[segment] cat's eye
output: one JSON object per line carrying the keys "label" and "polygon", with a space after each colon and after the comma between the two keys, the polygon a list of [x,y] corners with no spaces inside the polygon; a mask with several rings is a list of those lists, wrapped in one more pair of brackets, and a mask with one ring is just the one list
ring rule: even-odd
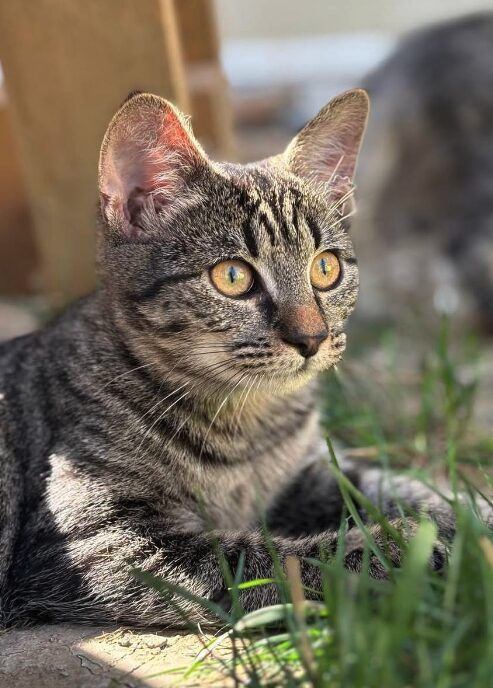
{"label": "cat's eye", "polygon": [[219,263],[212,268],[210,274],[212,282],[218,291],[226,296],[237,297],[244,295],[251,289],[254,281],[254,273],[251,267],[241,260],[228,260]]}
{"label": "cat's eye", "polygon": [[338,280],[341,272],[341,267],[338,257],[333,253],[329,251],[324,251],[316,256],[313,261],[310,270],[310,279],[313,286],[319,290],[327,290],[334,286]]}

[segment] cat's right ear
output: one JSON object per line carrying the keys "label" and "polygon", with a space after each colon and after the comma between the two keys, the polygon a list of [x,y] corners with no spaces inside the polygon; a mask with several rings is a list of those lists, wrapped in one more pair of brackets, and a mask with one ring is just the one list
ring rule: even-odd
{"label": "cat's right ear", "polygon": [[129,98],[112,119],[105,135],[101,149],[99,167],[99,187],[102,217],[108,229],[122,238],[133,240],[145,240],[150,234],[158,216],[170,216],[187,202],[187,195],[192,195],[187,184],[199,168],[207,164],[206,155],[194,137],[187,119],[170,103],[155,95],[140,93]]}
{"label": "cat's right ear", "polygon": [[338,96],[328,103],[302,130],[291,142],[280,158],[294,174],[316,184],[318,189],[326,196],[328,202],[338,207],[344,213],[345,200],[350,201],[352,186],[357,160],[369,113],[369,97],[364,89],[353,89]]}

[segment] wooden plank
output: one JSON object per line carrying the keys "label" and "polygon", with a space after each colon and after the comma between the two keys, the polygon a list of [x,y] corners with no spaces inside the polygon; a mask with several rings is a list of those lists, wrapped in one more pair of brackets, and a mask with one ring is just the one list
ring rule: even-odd
{"label": "wooden plank", "polygon": [[38,265],[34,236],[23,179],[19,167],[13,135],[12,124],[6,96],[0,85],[0,295],[14,295],[32,293],[36,288],[36,272]]}
{"label": "wooden plank", "polygon": [[231,160],[238,158],[234,137],[232,111],[229,96],[228,86],[220,62],[220,46],[214,0],[175,0],[176,12],[185,64],[190,97],[194,132],[214,156]]}
{"label": "wooden plank", "polygon": [[15,126],[16,135],[41,257],[44,289],[56,307],[94,287],[95,222],[97,195],[97,164],[99,148],[106,127],[112,114],[130,91],[135,89],[152,91],[173,100],[183,109],[188,110],[188,97],[173,0],[83,0],[0,0],[0,55]]}
{"label": "wooden plank", "polygon": [[175,0],[178,23],[182,38],[184,59],[188,63],[207,61],[218,62],[220,57],[219,41],[215,11],[215,3],[211,0]]}

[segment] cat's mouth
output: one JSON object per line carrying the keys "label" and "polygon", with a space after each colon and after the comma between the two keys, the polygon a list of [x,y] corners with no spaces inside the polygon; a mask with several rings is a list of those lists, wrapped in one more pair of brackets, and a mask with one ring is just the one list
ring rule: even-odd
{"label": "cat's mouth", "polygon": [[342,352],[335,354],[329,358],[325,356],[320,358],[317,357],[309,358],[302,362],[297,371],[299,373],[303,374],[307,373],[316,374],[320,373],[336,365],[342,359]]}
{"label": "cat's mouth", "polygon": [[299,372],[312,372],[317,373],[334,366],[341,360],[346,347],[346,334],[340,331],[331,338],[330,342],[326,348],[322,348],[315,356],[306,358],[301,364],[299,368]]}
{"label": "cat's mouth", "polygon": [[285,366],[280,370],[278,369],[267,372],[269,376],[277,379],[282,378],[289,380],[295,380],[315,376],[331,368],[339,363],[342,357],[345,347],[345,335],[341,340],[339,346],[331,348],[311,357],[306,358],[299,361],[298,365],[294,365],[291,367]]}
{"label": "cat's mouth", "polygon": [[315,367],[317,367],[317,371],[319,366],[315,366],[315,365],[312,358],[309,358],[304,361],[301,365],[299,369],[299,372],[303,373],[304,372],[308,372],[313,371]]}
{"label": "cat's mouth", "polygon": [[287,381],[300,381],[304,378],[305,380],[333,367],[341,360],[346,347],[346,333],[338,331],[312,356],[305,357],[292,353],[286,358],[286,350],[279,352],[279,356],[272,366],[267,365],[263,371],[266,377],[273,378],[277,380],[283,379]]}

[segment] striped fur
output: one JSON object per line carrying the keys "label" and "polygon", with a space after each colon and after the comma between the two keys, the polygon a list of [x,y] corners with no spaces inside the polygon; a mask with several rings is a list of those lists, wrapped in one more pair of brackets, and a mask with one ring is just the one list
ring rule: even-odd
{"label": "striped fur", "polygon": [[[183,621],[173,605],[134,580],[129,569],[136,565],[227,606],[228,595],[215,552],[217,541],[233,571],[245,551],[245,578],[271,576],[272,560],[259,532],[260,510],[265,509],[279,554],[317,555],[320,546],[334,547],[342,500],[323,462],[316,401],[316,375],[339,361],[345,346],[344,324],[356,301],[359,274],[347,228],[347,183],[328,169],[306,178],[297,167],[308,135],[297,138],[286,156],[245,167],[208,162],[195,144],[179,113],[157,97],[140,95],[130,99],[112,123],[103,146],[100,173],[102,204],[100,243],[101,287],[43,330],[0,347],[0,597],[4,623],[18,623],[35,620],[180,625]],[[367,101],[361,92],[349,94],[324,110],[309,127],[322,147],[326,128],[347,119],[343,128],[348,156],[354,161],[366,117]],[[287,317],[303,307],[318,311],[329,333],[316,355],[306,359],[279,337]],[[215,290],[208,275],[212,264],[230,257],[245,259],[258,272],[257,284],[247,298],[228,299]],[[326,248],[338,254],[343,275],[331,291],[315,293],[307,276],[315,253]],[[244,605],[250,610],[277,599],[273,586],[245,591]],[[362,556],[361,538],[354,529],[348,533],[347,565],[357,570]],[[316,570],[305,566],[304,575],[312,587],[319,585]],[[187,602],[186,611],[195,620],[204,620],[202,611]],[[375,487],[354,471],[351,476],[366,491]],[[153,132],[159,111],[167,127]],[[165,148],[171,140],[181,147],[179,156]],[[134,138],[134,127],[148,127]],[[374,575],[383,575],[376,561]],[[156,184],[154,163],[160,166]],[[142,140],[144,163],[139,159]]]}

